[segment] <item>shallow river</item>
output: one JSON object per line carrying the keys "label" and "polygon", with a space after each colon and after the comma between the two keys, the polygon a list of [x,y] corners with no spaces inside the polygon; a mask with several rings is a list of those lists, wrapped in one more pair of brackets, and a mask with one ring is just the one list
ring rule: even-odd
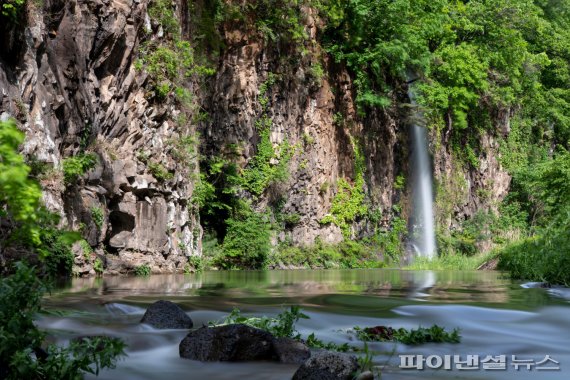
{"label": "shallow river", "polygon": [[[39,325],[49,330],[54,340],[62,344],[79,335],[106,334],[123,338],[128,345],[126,358],[120,361],[117,369],[101,372],[100,379],[291,379],[297,366],[274,363],[202,363],[179,358],[178,345],[186,333],[179,330],[158,330],[138,323],[148,304],[160,299],[168,299],[181,305],[193,319],[195,327],[221,318],[238,306],[245,315],[276,315],[288,305],[300,305],[311,319],[299,321],[296,328],[305,336],[313,332],[321,340],[361,345],[348,330],[356,326],[363,327],[381,325],[412,328],[437,324],[448,329],[460,328],[462,339],[460,344],[427,344],[416,346],[388,343],[371,343],[368,348],[376,353],[374,363],[382,374],[382,379],[561,379],[570,380],[570,305],[566,291],[524,287],[507,279],[499,272],[442,272],[375,269],[367,270],[249,271],[210,272],[194,275],[167,275],[146,277],[114,277],[79,279],[53,293],[45,302],[46,309],[58,312],[40,318]],[[481,360],[487,356],[506,355],[506,369],[484,369],[481,361],[471,369],[457,369],[454,355],[465,361],[468,355],[477,355]],[[401,355],[416,355],[433,356],[422,369],[400,369]],[[426,368],[429,364],[437,367],[438,357],[445,363],[447,355],[451,370]],[[524,363],[530,363],[531,371],[522,363],[516,371],[512,356]],[[560,364],[549,362],[538,365],[547,355]],[[560,368],[551,370],[538,370],[545,367]]]}

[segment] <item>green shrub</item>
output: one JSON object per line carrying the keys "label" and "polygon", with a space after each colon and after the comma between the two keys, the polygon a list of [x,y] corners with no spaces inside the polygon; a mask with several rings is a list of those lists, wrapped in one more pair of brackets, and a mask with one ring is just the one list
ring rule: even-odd
{"label": "green shrub", "polygon": [[69,185],[76,181],[80,177],[84,175],[90,169],[94,168],[97,163],[97,156],[93,153],[87,153],[85,154],[80,154],[76,156],[72,157],[65,158],[63,161],[63,170],[65,183]]}
{"label": "green shrub", "polygon": [[93,252],[93,250],[90,244],[84,239],[83,239],[79,241],[79,245],[82,251],[85,261],[89,261],[90,257],[90,256]]}
{"label": "green shrub", "polygon": [[54,228],[47,228],[42,231],[41,239],[44,252],[43,256],[45,257],[44,262],[47,274],[51,276],[69,276],[72,272],[74,261],[74,256],[70,246],[79,239],[79,235],[75,233],[58,230]]}
{"label": "green shrub", "polygon": [[95,206],[94,206],[90,208],[91,216],[92,219],[98,229],[101,230],[105,219],[104,212],[102,208]]}
{"label": "green shrub", "polygon": [[34,323],[33,319],[41,310],[41,299],[46,288],[36,275],[34,270],[21,263],[17,263],[15,274],[0,279],[0,377],[8,379],[80,379],[84,374],[89,373],[97,375],[102,368],[114,368],[118,358],[124,354],[124,343],[117,338],[103,337],[87,337],[80,340],[72,341],[69,346],[64,348],[45,342],[46,334],[38,329]]}
{"label": "green shrub", "polygon": [[352,222],[363,216],[367,215],[368,208],[364,202],[365,199],[364,188],[365,183],[364,178],[364,158],[356,142],[352,140],[352,145],[355,157],[355,177],[353,185],[345,178],[339,179],[337,183],[337,192],[332,202],[331,208],[328,214],[321,219],[320,223],[325,224],[332,223],[336,225],[340,228],[345,239],[350,238],[352,233],[351,226]]}
{"label": "green shrub", "polygon": [[7,17],[13,22],[15,22],[25,6],[26,0],[3,0],[1,4],[1,15]]}
{"label": "green shrub", "polygon": [[270,239],[270,224],[267,216],[251,210],[250,206],[242,202],[240,208],[227,221],[227,232],[222,245],[223,256],[216,258],[215,263],[223,269],[241,268],[246,269],[257,269],[266,267],[271,248]]}
{"label": "green shrub", "polygon": [[377,268],[386,266],[384,262],[379,261],[378,256],[378,247],[370,244],[348,240],[335,245],[324,244],[318,240],[315,244],[310,246],[298,247],[286,244],[282,244],[276,248],[274,253],[270,256],[270,266],[276,266],[283,265],[306,268]]}
{"label": "green shrub", "polygon": [[135,268],[134,273],[137,276],[150,276],[152,271],[149,265],[145,264],[144,264]]}
{"label": "green shrub", "polygon": [[98,276],[102,275],[104,271],[104,264],[102,260],[99,257],[95,259],[95,261],[93,267],[94,270]]}
{"label": "green shrub", "polygon": [[188,262],[185,267],[184,269],[184,273],[186,274],[193,273],[198,273],[202,272],[205,268],[207,263],[207,258],[203,256],[193,255],[188,257]]}

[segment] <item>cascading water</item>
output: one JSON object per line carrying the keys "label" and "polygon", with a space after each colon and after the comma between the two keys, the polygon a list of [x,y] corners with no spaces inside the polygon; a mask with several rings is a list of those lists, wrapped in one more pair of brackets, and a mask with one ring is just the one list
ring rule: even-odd
{"label": "cascading water", "polygon": [[410,84],[408,93],[411,103],[411,112],[412,114],[410,126],[411,145],[412,159],[411,164],[413,204],[412,235],[414,247],[418,256],[433,258],[436,252],[435,229],[433,206],[432,173],[428,151],[428,144],[426,128],[425,128],[423,116],[417,106],[412,86]]}

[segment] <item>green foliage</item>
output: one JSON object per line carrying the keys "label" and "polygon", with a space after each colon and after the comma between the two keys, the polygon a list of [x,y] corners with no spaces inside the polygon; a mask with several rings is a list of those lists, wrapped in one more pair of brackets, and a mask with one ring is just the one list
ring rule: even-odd
{"label": "green foliage", "polygon": [[39,185],[29,178],[30,169],[24,162],[23,158],[18,152],[18,148],[24,139],[24,133],[18,130],[13,120],[5,122],[0,122],[0,220],[18,224],[19,236],[23,236],[34,245],[40,245],[41,228],[38,223],[40,216],[36,211],[40,208],[41,191]]}
{"label": "green foliage", "polygon": [[277,146],[274,146],[270,139],[270,129],[273,122],[266,114],[269,99],[267,93],[272,85],[276,82],[276,77],[273,73],[268,73],[268,77],[260,86],[258,100],[262,109],[262,115],[256,122],[256,128],[259,134],[259,140],[256,147],[256,154],[252,157],[247,166],[240,172],[239,183],[241,187],[255,195],[259,196],[273,183],[285,181],[288,177],[288,165],[294,152],[294,148],[286,140]]}
{"label": "green foliage", "polygon": [[[361,114],[374,107],[386,107],[404,81],[414,78],[421,79],[415,84],[417,100],[426,112],[430,126],[444,131],[455,152],[474,168],[478,166],[478,144],[483,133],[497,134],[498,127],[507,123],[505,115],[513,115],[516,122],[524,125],[531,133],[522,135],[525,140],[547,147],[549,141],[568,147],[570,135],[570,92],[566,85],[570,77],[569,61],[570,57],[569,6],[566,1],[498,0],[487,1],[413,0],[323,0],[315,3],[325,21],[323,41],[328,51],[336,61],[344,63],[352,71],[357,92],[357,101]],[[517,154],[519,161],[536,149],[519,146],[511,138],[509,151]]]}
{"label": "green foliage", "polygon": [[94,270],[98,276],[102,275],[104,270],[104,266],[103,262],[100,258],[96,258],[93,267]]}
{"label": "green foliage", "polygon": [[570,226],[570,186],[568,182],[570,175],[570,153],[565,151],[559,153],[551,160],[540,163],[523,170],[514,179],[518,185],[518,199],[528,210],[528,215],[532,215],[532,222],[534,229],[534,235],[519,242],[508,245],[501,253],[499,264],[500,269],[508,270],[513,278],[548,282],[556,284],[570,284],[570,254],[570,238],[567,233]]}
{"label": "green foliage", "polygon": [[311,333],[304,342],[309,347],[317,349],[322,349],[332,351],[343,352],[347,352],[356,348],[350,346],[347,342],[340,345],[333,342],[326,342],[316,337],[314,333]]}
{"label": "green foliage", "polygon": [[350,238],[352,233],[351,224],[360,217],[367,216],[368,208],[364,203],[365,196],[364,191],[364,158],[356,142],[352,140],[352,144],[355,156],[355,179],[353,185],[345,178],[339,179],[337,183],[337,192],[333,199],[330,212],[319,222],[323,224],[332,223],[340,227],[343,235],[345,239]]}
{"label": "green foliage", "polygon": [[269,128],[265,128],[259,132],[260,140],[257,146],[257,151],[248,164],[246,168],[241,171],[240,182],[241,186],[255,195],[261,195],[268,187],[271,183],[285,181],[288,177],[288,165],[293,153],[293,149],[286,140],[275,149],[270,139],[270,132]]}
{"label": "green foliage", "polygon": [[13,121],[0,123],[0,221],[2,225],[0,232],[3,236],[0,245],[5,246],[12,244],[22,246],[27,250],[34,251],[43,261],[46,273],[53,276],[70,274],[73,263],[73,256],[70,249],[71,244],[80,238],[78,234],[59,230],[55,227],[59,221],[59,217],[47,211],[41,204],[41,191],[39,185],[29,177],[30,167],[25,164],[23,158],[18,152],[18,147],[23,141],[24,135],[17,128]]}
{"label": "green foliage", "polygon": [[195,61],[194,50],[189,42],[182,39],[180,32],[180,25],[171,0],[152,0],[148,8],[149,16],[162,26],[165,36],[161,39],[152,40],[142,43],[139,60],[134,65],[139,70],[144,70],[149,74],[155,97],[160,101],[172,95],[184,106],[191,107],[193,103],[192,95],[184,86],[186,79],[196,75],[212,75],[214,70],[198,64]]}
{"label": "green foliage", "polygon": [[350,350],[358,351],[358,348],[351,346],[347,343],[341,345],[331,342],[325,342],[317,338],[313,332],[304,341],[299,334],[294,325],[301,319],[309,319],[309,317],[303,313],[299,306],[291,306],[289,310],[283,311],[274,318],[265,316],[261,317],[247,317],[242,315],[239,309],[234,308],[231,313],[220,321],[216,322],[209,322],[209,326],[216,326],[230,324],[244,324],[267,331],[277,337],[287,337],[302,341],[310,347],[313,348],[323,349],[342,352],[346,352]]}
{"label": "green foliage", "polygon": [[91,246],[85,239],[82,239],[79,241],[79,245],[83,253],[83,258],[84,256],[85,261],[89,261],[90,257],[90,256],[93,252],[93,250]]}
{"label": "green foliage", "polygon": [[484,263],[496,257],[498,253],[494,252],[482,255],[466,256],[456,253],[451,254],[449,253],[442,254],[434,258],[430,258],[416,257],[411,265],[404,268],[410,270],[443,270],[466,271],[472,271],[476,270]]}
{"label": "green foliage", "polygon": [[257,269],[266,267],[271,248],[270,239],[270,230],[271,226],[267,215],[256,213],[250,206],[244,202],[240,202],[240,206],[234,211],[232,216],[226,221],[227,225],[227,233],[224,239],[222,247],[223,256],[215,258],[215,264],[221,268],[226,269],[244,268],[245,269]]}
{"label": "green foliage", "polygon": [[65,183],[69,185],[77,181],[77,179],[83,175],[89,170],[95,167],[97,163],[97,156],[93,153],[86,153],[71,157],[65,158],[62,163]]}
{"label": "green foliage", "polygon": [[171,147],[170,155],[179,163],[183,165],[184,167],[193,168],[195,167],[195,160],[198,156],[197,152],[197,148],[198,142],[196,136],[192,135],[182,136],[179,138],[169,141],[169,144]]}
{"label": "green foliage", "polygon": [[149,171],[158,181],[163,182],[171,180],[174,178],[174,174],[170,172],[160,163],[152,161],[152,162],[148,163],[147,167]]}
{"label": "green foliage", "polygon": [[278,246],[270,259],[270,266],[275,267],[279,267],[283,265],[305,268],[378,268],[385,266],[384,262],[379,261],[378,256],[378,247],[373,245],[368,245],[357,241],[346,240],[337,245],[327,245],[317,241],[314,245],[305,247],[297,247],[285,244]]}
{"label": "green foliage", "polygon": [[16,22],[16,21],[24,8],[27,0],[4,0],[0,2],[1,8],[1,15],[11,20],[11,22]]}
{"label": "green foliage", "polygon": [[354,330],[358,339],[364,341],[399,342],[408,345],[416,345],[428,343],[460,343],[461,338],[459,334],[459,329],[454,329],[449,333],[444,328],[437,325],[434,325],[428,328],[420,327],[410,330],[403,328],[395,329],[391,327],[383,326],[378,326],[365,328],[355,327]]}
{"label": "green foliage", "polygon": [[188,262],[185,267],[184,269],[184,273],[186,274],[193,273],[200,273],[206,268],[207,264],[207,258],[202,256],[193,255],[188,257]]}
{"label": "green foliage", "polygon": [[231,313],[220,322],[216,323],[210,322],[210,325],[215,325],[215,326],[231,324],[244,324],[267,331],[276,337],[286,337],[299,339],[300,335],[295,328],[295,324],[300,319],[310,319],[307,315],[303,314],[299,306],[293,305],[289,310],[285,310],[279,314],[274,318],[264,316],[262,317],[247,317],[242,315],[239,309],[234,308]]}
{"label": "green foliage", "polygon": [[215,196],[216,189],[212,183],[208,182],[207,178],[205,173],[201,172],[198,179],[195,183],[195,187],[192,193],[192,203],[198,207],[199,209],[203,209],[207,206],[209,201],[214,200]]}
{"label": "green foliage", "polygon": [[124,343],[117,338],[103,337],[87,337],[71,342],[69,346],[64,348],[45,343],[45,334],[36,327],[33,321],[34,316],[41,311],[41,298],[46,289],[45,285],[37,277],[33,269],[28,267],[21,263],[17,263],[15,273],[10,276],[0,279],[0,374],[2,378],[13,379],[59,379],[74,380],[83,378],[83,374],[89,373],[97,375],[102,368],[114,368],[118,358],[124,354]]}
{"label": "green foliage", "polygon": [[51,276],[66,276],[72,273],[74,258],[71,248],[72,244],[80,238],[79,234],[72,232],[62,231],[52,227],[48,227],[43,229],[41,236],[42,247],[40,249],[44,258],[44,263],[47,274]]}
{"label": "green foliage", "polygon": [[407,223],[406,220],[401,217],[396,215],[391,219],[391,225],[389,229],[380,229],[372,238],[373,243],[380,248],[384,255],[394,261],[398,261],[399,258],[404,251],[403,242],[408,233]]}
{"label": "green foliage", "polygon": [[94,206],[90,208],[91,217],[93,221],[98,229],[99,231],[102,228],[104,221],[105,218],[103,209],[99,207],[95,206]]}
{"label": "green foliage", "polygon": [[254,0],[240,3],[221,1],[216,1],[217,6],[216,19],[217,23],[238,21],[256,29],[267,41],[276,42],[291,42],[293,46],[297,45],[305,41],[308,37],[305,31],[303,23],[303,12],[301,8],[304,5],[310,5],[311,2],[304,0]]}
{"label": "green foliage", "polygon": [[134,270],[134,274],[137,276],[150,276],[151,272],[152,272],[150,266],[146,264],[142,264],[144,265],[137,266]]}

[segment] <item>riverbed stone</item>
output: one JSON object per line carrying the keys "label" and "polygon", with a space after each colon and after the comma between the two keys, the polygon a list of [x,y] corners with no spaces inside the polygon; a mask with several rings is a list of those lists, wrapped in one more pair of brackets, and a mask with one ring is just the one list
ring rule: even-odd
{"label": "riverbed stone", "polygon": [[350,380],[354,378],[355,374],[359,370],[358,362],[355,356],[346,354],[325,351],[315,353],[300,366],[293,376],[292,380]]}
{"label": "riverbed stone", "polygon": [[146,311],[141,320],[141,323],[145,323],[159,329],[189,329],[193,327],[193,321],[178,305],[169,301],[161,300],[152,304]]}
{"label": "riverbed stone", "polygon": [[188,359],[203,361],[236,361],[269,360],[274,356],[273,345],[273,336],[269,333],[265,331],[242,324],[232,324],[228,325],[211,327],[204,327],[190,332],[181,342],[179,346],[180,357]]}
{"label": "riverbed stone", "polygon": [[301,364],[305,362],[311,355],[309,347],[304,343],[294,339],[285,337],[275,338],[273,341],[273,348],[275,352],[276,357],[281,363],[290,364]]}

